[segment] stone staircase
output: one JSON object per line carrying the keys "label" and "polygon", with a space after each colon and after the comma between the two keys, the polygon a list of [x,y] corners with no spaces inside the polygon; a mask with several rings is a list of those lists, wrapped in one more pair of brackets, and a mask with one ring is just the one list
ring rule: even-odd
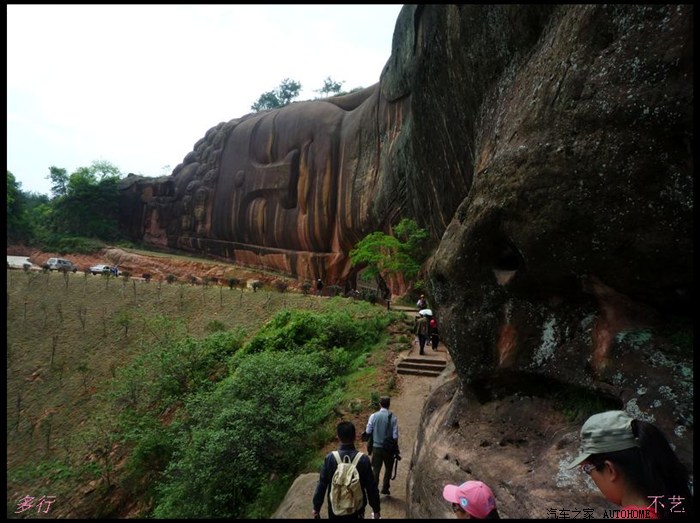
{"label": "stone staircase", "polygon": [[446,366],[447,362],[444,359],[433,356],[422,356],[418,355],[404,358],[397,364],[397,374],[405,374],[434,377],[439,375]]}

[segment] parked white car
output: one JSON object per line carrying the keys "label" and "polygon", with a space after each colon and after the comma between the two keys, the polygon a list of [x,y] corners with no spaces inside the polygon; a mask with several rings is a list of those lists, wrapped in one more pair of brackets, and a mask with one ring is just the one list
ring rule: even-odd
{"label": "parked white car", "polygon": [[90,267],[87,272],[94,274],[92,275],[103,274],[111,274],[115,276],[120,276],[123,272],[116,267],[105,264],[99,264]]}
{"label": "parked white car", "polygon": [[88,272],[89,272],[94,275],[110,273],[111,271],[111,266],[109,265],[103,264],[100,264],[89,267]]}

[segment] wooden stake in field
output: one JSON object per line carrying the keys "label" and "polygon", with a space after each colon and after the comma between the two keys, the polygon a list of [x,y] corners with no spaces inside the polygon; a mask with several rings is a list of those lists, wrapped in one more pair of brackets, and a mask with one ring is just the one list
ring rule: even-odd
{"label": "wooden stake in field", "polygon": [[85,331],[86,316],[87,308],[83,305],[82,304],[79,308],[78,312],[78,316],[82,326],[83,331]]}
{"label": "wooden stake in field", "polygon": [[52,350],[50,362],[51,366],[53,366],[54,358],[58,342],[58,335],[54,333],[52,343]]}

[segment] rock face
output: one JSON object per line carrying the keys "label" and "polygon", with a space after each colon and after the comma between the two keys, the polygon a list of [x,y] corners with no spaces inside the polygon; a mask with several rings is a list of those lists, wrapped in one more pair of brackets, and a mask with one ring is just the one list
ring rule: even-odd
{"label": "rock face", "polygon": [[[533,453],[532,459],[564,464],[575,455],[580,424],[590,412],[620,407],[661,427],[692,471],[693,395],[691,303],[693,198],[692,139],[692,8],[688,6],[615,6],[529,7],[507,6],[426,7],[403,10],[398,26],[413,55],[402,66],[411,78],[400,84],[412,93],[409,111],[416,169],[426,171],[431,161],[435,178],[467,178],[471,185],[445,230],[429,268],[429,301],[441,320],[441,335],[453,355],[462,390],[452,399],[450,420],[492,410],[494,402],[524,394],[547,401],[577,422]],[[470,462],[480,455],[471,442],[449,437],[444,417],[426,418],[426,440],[417,451],[410,488],[414,516],[435,513],[441,500],[425,513],[426,495],[446,470],[434,471],[447,452]],[[504,482],[502,497],[522,500],[529,467],[496,466]],[[547,466],[545,483],[558,497],[573,489],[583,494],[579,482]],[[451,470],[455,480],[478,479],[487,472],[481,460],[478,466]],[[511,510],[516,517],[542,517],[546,514]],[[505,410],[515,429],[527,423]]]}
{"label": "rock face", "polygon": [[[579,480],[569,479],[560,466],[576,454],[576,435],[584,414],[607,408],[623,408],[662,427],[683,460],[692,468],[693,398],[692,346],[693,220],[693,7],[688,5],[575,5],[553,6],[483,5],[406,5],[397,20],[391,56],[378,84],[355,94],[322,101],[296,103],[281,109],[242,117],[211,129],[170,177],[152,180],[129,176],[122,187],[124,225],[135,237],[169,247],[198,250],[242,263],[275,268],[303,278],[321,277],[330,284],[353,278],[346,254],[362,236],[411,216],[441,242],[428,267],[429,304],[440,319],[442,339],[453,357],[459,384],[440,407],[451,412],[425,417],[424,437],[413,456],[409,511],[416,515],[441,514],[444,508],[433,483],[443,481],[445,470],[434,470],[448,455],[476,459],[478,449],[452,436],[446,420],[473,417],[494,408],[493,402],[526,394],[549,405],[546,418],[559,428],[569,425],[555,440],[539,443],[531,458],[548,464],[538,488],[590,494]],[[532,467],[506,467],[502,471],[517,488],[502,487],[499,496],[521,501]],[[452,481],[479,479],[485,468],[460,466],[449,473]],[[547,517],[543,514],[510,508],[510,517]]]}
{"label": "rock face", "polygon": [[379,227],[400,211],[400,207],[376,209],[375,196],[382,188],[381,151],[390,147],[401,121],[403,103],[397,102],[388,107],[377,84],[358,92],[324,100],[295,103],[280,109],[251,114],[211,128],[168,178],[151,179],[130,175],[122,185],[122,222],[133,237],[156,245],[201,252],[245,265],[278,270],[305,279],[321,278],[330,284],[344,282],[352,276],[347,253],[366,233]]}

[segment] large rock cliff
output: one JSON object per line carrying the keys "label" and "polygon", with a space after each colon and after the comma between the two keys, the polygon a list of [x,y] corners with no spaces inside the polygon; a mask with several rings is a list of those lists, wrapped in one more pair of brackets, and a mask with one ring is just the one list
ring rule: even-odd
{"label": "large rock cliff", "polygon": [[545,402],[549,409],[538,416],[533,405],[500,408],[503,426],[542,435],[527,459],[538,464],[537,489],[572,500],[587,487],[567,474],[562,465],[574,455],[581,415],[589,410],[617,407],[660,425],[684,461],[692,466],[693,398],[692,348],[693,172],[693,8],[687,5],[429,5],[404,7],[396,24],[391,56],[377,85],[345,97],[292,104],[282,109],[250,115],[213,127],[169,177],[152,179],[129,176],[122,187],[124,226],[137,238],[165,246],[200,251],[246,264],[275,268],[303,278],[322,277],[337,284],[353,277],[346,253],[369,231],[387,228],[404,216],[414,218],[440,242],[428,266],[428,292],[458,376],[426,405],[424,430],[411,460],[409,513],[420,518],[443,511],[438,482],[480,479],[497,486],[507,515],[536,518],[534,500],[523,509],[522,498],[532,481],[534,466],[472,467],[463,463],[487,463],[508,450],[504,445],[474,446],[461,419],[478,423],[498,410],[499,402]]}
{"label": "large rock cliff", "polygon": [[[395,49],[411,49],[401,64],[401,90],[410,91],[412,161],[416,174],[430,180],[422,205],[429,210],[440,204],[441,188],[432,189],[444,179],[469,179],[469,188],[447,225],[428,269],[430,302],[442,322],[442,335],[454,359],[459,383],[436,394],[425,413],[424,436],[414,455],[409,504],[411,516],[425,517],[441,509],[434,478],[480,479],[496,486],[509,516],[545,517],[544,506],[556,507],[555,499],[571,502],[570,491],[582,494],[588,487],[564,468],[574,454],[582,416],[596,410],[622,408],[663,428],[683,460],[692,467],[693,395],[691,303],[693,246],[692,83],[692,8],[688,6],[484,6],[404,8],[397,28]],[[474,441],[484,423],[498,421],[500,436]],[[436,212],[428,213],[431,227],[440,231]],[[394,66],[390,60],[381,87]]]}

